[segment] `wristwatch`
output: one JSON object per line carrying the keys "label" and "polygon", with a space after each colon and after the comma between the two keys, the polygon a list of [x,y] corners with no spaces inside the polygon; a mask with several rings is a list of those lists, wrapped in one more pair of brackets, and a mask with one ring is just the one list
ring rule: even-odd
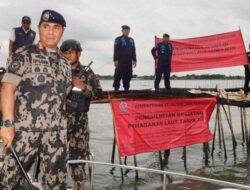
{"label": "wristwatch", "polygon": [[7,127],[5,128],[11,127],[15,125],[15,122],[14,121],[6,120],[5,121],[1,121],[1,126]]}

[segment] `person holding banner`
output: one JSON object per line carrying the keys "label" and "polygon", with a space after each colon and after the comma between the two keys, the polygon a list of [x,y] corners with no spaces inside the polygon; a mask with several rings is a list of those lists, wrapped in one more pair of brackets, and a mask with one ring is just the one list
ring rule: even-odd
{"label": "person holding banner", "polygon": [[164,75],[164,79],[165,85],[166,90],[168,91],[171,89],[170,82],[171,62],[172,57],[173,53],[173,47],[171,43],[169,41],[170,36],[168,34],[164,34],[163,37],[162,42],[159,42],[161,43],[154,45],[156,46],[152,48],[151,52],[155,61],[156,65],[155,72],[156,78],[155,76],[155,81],[154,85],[156,93],[157,92],[159,92],[159,86],[162,76],[163,75]]}
{"label": "person holding banner", "polygon": [[[248,63],[247,65],[244,65],[245,69],[245,78],[244,89],[244,93],[247,97],[249,89],[250,74],[250,70],[249,66],[250,62],[250,50],[248,53],[247,51]],[[250,46],[249,47],[250,49]]]}

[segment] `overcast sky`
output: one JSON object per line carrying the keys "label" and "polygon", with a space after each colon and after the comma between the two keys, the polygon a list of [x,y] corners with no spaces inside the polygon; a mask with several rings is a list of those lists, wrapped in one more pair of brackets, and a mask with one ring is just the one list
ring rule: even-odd
{"label": "overcast sky", "polygon": [[[250,42],[250,0],[151,0],[71,0],[0,0],[0,12],[1,16],[0,23],[0,42],[1,46],[0,53],[0,65],[5,66],[7,56],[8,42],[11,28],[20,26],[22,16],[27,15],[32,18],[32,27],[36,32],[41,13],[45,9],[53,9],[63,14],[67,23],[67,27],[62,40],[73,38],[81,42],[84,52],[81,60],[85,65],[92,60],[94,61],[93,68],[96,73],[101,74],[113,74],[113,65],[112,61],[113,51],[113,42],[115,37],[120,35],[121,30],[120,25],[127,24],[131,26],[131,35],[135,40],[137,50],[138,66],[134,71],[135,74],[142,75],[149,75],[153,74],[153,60],[150,51],[154,43],[154,35],[160,36],[164,33],[169,33],[173,39],[180,39],[233,31],[241,28],[245,44],[247,49]],[[196,74],[207,73],[219,73],[229,75],[244,75],[242,67],[236,67],[227,69],[206,70],[195,72],[187,72]],[[188,73],[177,73],[180,75]]]}

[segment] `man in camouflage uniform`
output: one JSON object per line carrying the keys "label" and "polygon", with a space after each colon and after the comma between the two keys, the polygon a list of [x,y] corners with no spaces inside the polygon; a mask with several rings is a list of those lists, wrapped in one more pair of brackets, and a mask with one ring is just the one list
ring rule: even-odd
{"label": "man in camouflage uniform", "polygon": [[29,170],[35,158],[40,157],[43,171],[43,190],[66,190],[67,162],[67,130],[65,112],[65,103],[67,95],[71,89],[72,77],[70,64],[57,47],[57,45],[63,34],[66,23],[62,15],[52,10],[44,10],[39,25],[40,42],[45,49],[39,50],[33,45],[19,49],[8,58],[7,67],[7,71],[2,80],[2,103],[3,123],[0,134],[7,151],[4,160],[3,176],[0,179],[0,189],[8,190],[15,189],[20,190],[24,182],[20,169],[12,155],[9,148],[11,145],[15,150],[20,160],[26,171]]}
{"label": "man in camouflage uniform", "polygon": [[[93,71],[89,68],[80,64],[79,59],[82,49],[80,43],[75,40],[66,40],[60,48],[66,57],[70,60],[72,69],[73,81],[73,88],[68,98],[67,103],[68,132],[69,152],[69,159],[71,160],[88,159],[90,150],[89,149],[89,136],[88,117],[87,113],[89,109],[90,99],[100,96],[102,92],[101,88],[100,83]],[[87,178],[85,172],[85,164],[75,164],[71,166],[73,182],[73,190],[83,190]]]}

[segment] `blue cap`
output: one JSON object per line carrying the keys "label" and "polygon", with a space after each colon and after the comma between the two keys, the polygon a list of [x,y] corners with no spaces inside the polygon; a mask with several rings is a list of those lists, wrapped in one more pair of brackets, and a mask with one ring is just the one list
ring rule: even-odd
{"label": "blue cap", "polygon": [[23,16],[22,19],[22,23],[26,23],[24,22],[28,23],[31,23],[31,21],[30,17],[26,16]]}
{"label": "blue cap", "polygon": [[130,29],[130,27],[128,25],[124,25],[120,27],[123,29],[131,30]]}
{"label": "blue cap", "polygon": [[170,36],[170,35],[165,33],[164,35],[163,33],[163,38],[167,38],[165,37],[169,38]]}
{"label": "blue cap", "polygon": [[66,27],[66,22],[63,16],[59,13],[53,10],[47,10],[49,9],[45,10],[42,13],[40,21],[40,25],[42,22],[57,23],[63,26],[64,27]]}

